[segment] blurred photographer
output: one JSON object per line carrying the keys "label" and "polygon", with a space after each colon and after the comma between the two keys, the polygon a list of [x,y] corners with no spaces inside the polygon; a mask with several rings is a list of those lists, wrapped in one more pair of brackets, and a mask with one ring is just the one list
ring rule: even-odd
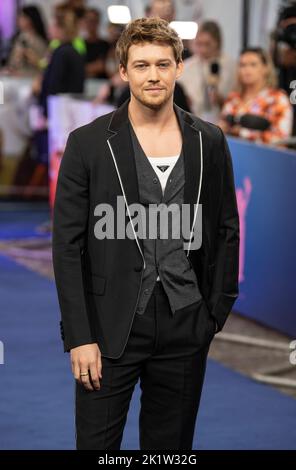
{"label": "blurred photographer", "polygon": [[[271,50],[274,63],[278,71],[279,86],[283,89],[290,95],[292,91],[290,86],[292,81],[296,79],[296,1],[289,1],[280,10],[276,29],[272,34],[272,39]],[[292,135],[296,135],[296,107],[293,105],[293,112],[294,114]]]}

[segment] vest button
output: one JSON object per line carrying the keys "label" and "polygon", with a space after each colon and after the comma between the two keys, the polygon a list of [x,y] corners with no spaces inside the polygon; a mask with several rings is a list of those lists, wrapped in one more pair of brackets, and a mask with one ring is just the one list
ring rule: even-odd
{"label": "vest button", "polygon": [[153,182],[155,185],[158,181],[158,180],[155,176],[155,178],[153,178]]}

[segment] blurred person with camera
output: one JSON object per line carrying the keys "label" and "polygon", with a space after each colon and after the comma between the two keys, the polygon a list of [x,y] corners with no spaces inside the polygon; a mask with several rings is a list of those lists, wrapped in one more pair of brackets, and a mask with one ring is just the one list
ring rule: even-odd
{"label": "blurred person with camera", "polygon": [[233,87],[235,78],[235,62],[222,51],[222,34],[219,25],[213,21],[205,21],[200,27],[195,38],[192,42],[191,49],[195,53],[184,61],[184,74],[179,78],[178,83],[182,85],[190,103],[191,111],[196,115],[204,119],[214,123],[218,120],[221,108],[225,98]]}
{"label": "blurred person with camera", "polygon": [[[278,72],[279,86],[290,95],[293,91],[292,86],[293,81],[295,90],[296,70],[296,5],[295,1],[289,1],[284,4],[280,10],[276,29],[272,32],[271,39],[271,51],[274,62]],[[296,137],[296,106],[294,102],[293,111],[293,126],[292,135]]]}

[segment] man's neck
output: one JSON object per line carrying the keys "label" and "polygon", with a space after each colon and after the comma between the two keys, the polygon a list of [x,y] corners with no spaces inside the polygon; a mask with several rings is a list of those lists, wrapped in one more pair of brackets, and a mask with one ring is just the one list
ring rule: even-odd
{"label": "man's neck", "polygon": [[159,130],[164,129],[171,126],[175,124],[176,117],[174,111],[173,104],[173,100],[171,100],[162,107],[155,109],[153,109],[143,105],[131,97],[128,107],[128,113],[131,121],[134,127],[155,127],[157,126]]}

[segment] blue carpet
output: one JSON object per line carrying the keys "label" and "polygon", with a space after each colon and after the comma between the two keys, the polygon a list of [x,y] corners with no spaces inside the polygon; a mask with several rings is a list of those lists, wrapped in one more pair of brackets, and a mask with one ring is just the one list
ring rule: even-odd
{"label": "blue carpet", "polygon": [[25,204],[27,203],[0,203],[0,240],[8,240],[12,239],[37,237],[40,238],[49,237],[48,233],[40,233],[36,230],[38,226],[49,221],[50,217],[50,212],[48,206],[43,203]]}
{"label": "blue carpet", "polygon": [[[74,387],[68,354],[63,353],[59,332],[59,315],[54,283],[4,257],[0,255],[0,340],[4,342],[5,354],[5,362],[0,368],[0,449],[74,449]],[[296,449],[296,403],[293,399],[230,370],[209,359],[206,378],[195,436],[195,449]],[[123,439],[122,449],[138,449],[138,439],[139,387],[137,384],[132,400]]]}
{"label": "blue carpet", "polygon": [[296,400],[273,389],[266,385],[260,384],[225,367],[214,361],[210,360],[209,362],[195,435],[196,448],[202,449],[235,450],[279,450],[296,449],[296,430],[295,426],[296,414]]}

